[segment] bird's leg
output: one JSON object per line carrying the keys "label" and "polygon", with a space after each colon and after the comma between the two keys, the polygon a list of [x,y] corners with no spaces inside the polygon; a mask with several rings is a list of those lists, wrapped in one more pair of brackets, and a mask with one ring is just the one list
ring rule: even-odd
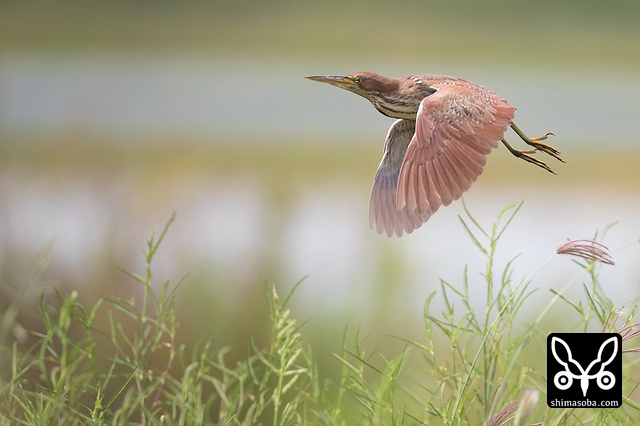
{"label": "bird's leg", "polygon": [[542,168],[553,174],[556,174],[546,163],[531,156],[533,154],[537,152],[537,150],[524,151],[518,150],[514,148],[504,139],[502,139],[502,142],[513,155],[524,160]]}
{"label": "bird's leg", "polygon": [[540,137],[534,138],[528,138],[512,121],[510,124],[511,127],[522,140],[529,145],[534,147],[537,151],[541,151],[547,154],[552,156],[561,162],[565,162],[560,156],[560,151],[549,145],[541,142],[541,141],[545,140],[550,136],[554,136],[554,133],[548,133]]}

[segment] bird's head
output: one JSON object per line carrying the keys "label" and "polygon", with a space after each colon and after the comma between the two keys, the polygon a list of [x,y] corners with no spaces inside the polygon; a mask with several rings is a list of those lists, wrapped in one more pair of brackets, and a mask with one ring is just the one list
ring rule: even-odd
{"label": "bird's head", "polygon": [[396,93],[399,88],[398,80],[389,78],[367,71],[363,71],[346,75],[326,76],[310,76],[306,78],[311,80],[330,84],[334,86],[342,88],[357,94],[371,101],[376,98],[389,96]]}
{"label": "bird's head", "polygon": [[305,77],[311,80],[330,84],[347,90],[357,94],[369,100],[378,111],[387,116],[395,118],[410,119],[414,120],[421,101],[427,95],[427,91],[415,90],[414,80],[408,77],[397,79],[388,78],[368,71],[364,71],[342,76],[313,76]]}

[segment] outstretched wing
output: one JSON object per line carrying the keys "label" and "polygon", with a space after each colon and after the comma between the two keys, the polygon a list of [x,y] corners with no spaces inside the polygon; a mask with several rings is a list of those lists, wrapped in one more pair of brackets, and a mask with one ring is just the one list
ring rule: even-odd
{"label": "outstretched wing", "polygon": [[417,113],[415,135],[407,148],[398,178],[397,197],[397,207],[407,217],[422,217],[425,221],[443,205],[447,205],[461,196],[481,174],[486,163],[486,157],[498,144],[514,116],[515,108],[489,90],[469,83],[468,85],[446,84],[433,84],[437,91],[423,100]]}
{"label": "outstretched wing", "polygon": [[416,213],[408,213],[397,208],[396,201],[396,190],[398,178],[407,147],[411,141],[415,131],[415,122],[408,120],[396,120],[390,128],[384,145],[383,156],[375,177],[371,193],[369,214],[370,226],[375,228],[379,234],[385,233],[390,237],[394,233],[400,237],[404,231],[410,233],[428,219],[429,215],[422,216]]}

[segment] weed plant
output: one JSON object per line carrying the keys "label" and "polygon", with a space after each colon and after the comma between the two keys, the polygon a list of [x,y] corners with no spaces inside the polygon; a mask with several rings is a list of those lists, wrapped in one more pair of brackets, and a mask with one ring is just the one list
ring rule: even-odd
{"label": "weed plant", "polygon": [[[31,425],[128,424],[213,425],[441,425],[577,425],[636,425],[640,418],[638,356],[629,341],[639,335],[633,312],[621,311],[603,292],[597,276],[602,258],[585,256],[583,251],[573,251],[582,272],[562,289],[551,290],[546,306],[532,322],[520,327],[532,294],[539,290],[532,284],[536,271],[519,282],[514,280],[515,256],[499,271],[496,265],[497,245],[523,203],[506,207],[490,227],[482,226],[466,208],[460,220],[471,241],[487,260],[480,281],[465,268],[460,284],[441,280],[439,289],[430,294],[424,305],[424,341],[403,339],[405,348],[392,359],[364,351],[359,333],[342,333],[342,351],[334,356],[342,371],[337,382],[319,376],[314,355],[302,335],[304,324],[292,317],[289,307],[293,291],[282,301],[275,286],[266,286],[271,322],[270,344],[266,348],[249,341],[245,358],[233,364],[227,361],[230,348],[218,348],[209,340],[191,348],[177,343],[176,295],[179,285],[164,281],[156,295],[152,263],[174,217],[157,237],[152,234],[144,251],[146,268],[142,274],[126,272],[142,290],[142,300],[103,297],[90,307],[80,302],[77,290],[65,295],[47,288],[41,291],[36,304],[41,326],[36,330],[25,330],[17,320],[22,309],[29,309],[28,296],[37,285],[48,255],[46,249],[22,291],[2,314],[0,321],[0,424]],[[546,374],[529,361],[539,356],[549,331],[584,331],[595,327],[606,331],[619,330],[625,341],[623,406],[616,409],[550,409],[545,405]],[[565,330],[543,329],[544,319],[556,302],[577,313],[577,324],[564,324]],[[473,304],[470,288],[482,285],[486,290],[482,309]],[[571,301],[563,292],[581,281],[585,298]]]}

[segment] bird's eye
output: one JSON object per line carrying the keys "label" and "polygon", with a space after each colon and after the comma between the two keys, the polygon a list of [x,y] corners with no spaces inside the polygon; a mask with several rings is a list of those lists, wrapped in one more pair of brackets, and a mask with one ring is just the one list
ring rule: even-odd
{"label": "bird's eye", "polygon": [[362,78],[358,76],[357,76],[353,77],[353,79],[354,83],[358,84],[362,82]]}

